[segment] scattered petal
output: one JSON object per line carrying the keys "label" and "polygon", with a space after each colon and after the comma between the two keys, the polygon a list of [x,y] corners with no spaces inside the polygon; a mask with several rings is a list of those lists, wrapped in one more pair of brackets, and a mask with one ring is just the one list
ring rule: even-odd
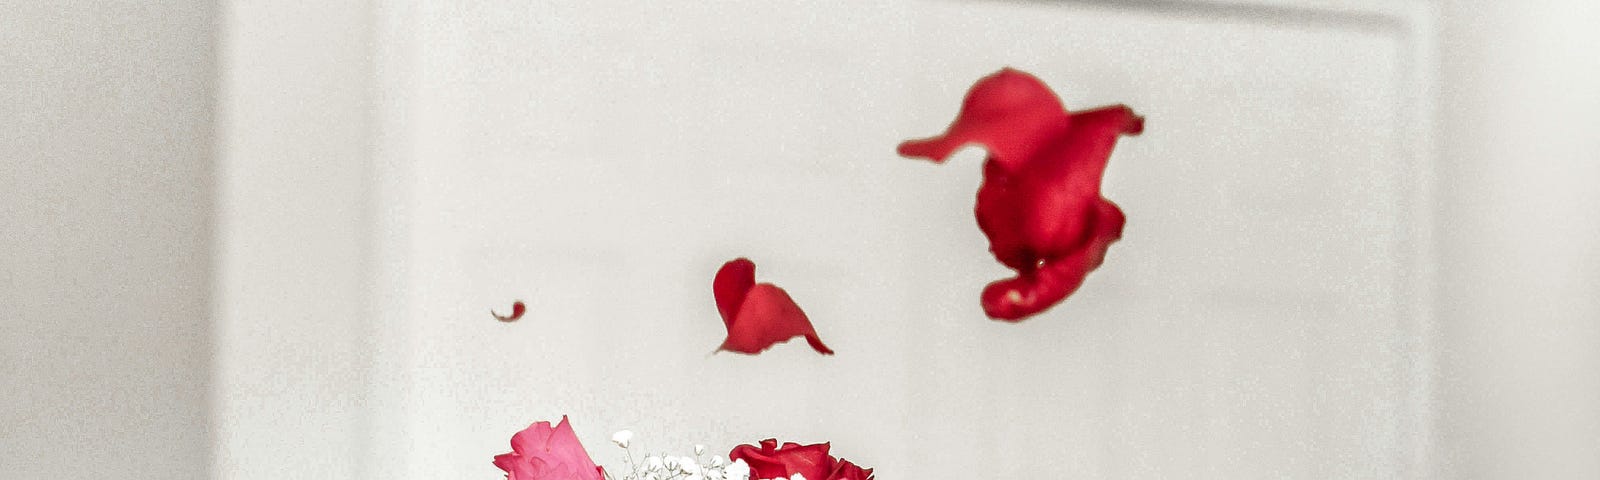
{"label": "scattered petal", "polygon": [[518,300],[514,302],[512,309],[512,314],[505,316],[503,316],[491,310],[491,315],[501,322],[512,322],[521,318],[526,311],[526,306],[522,301]]}
{"label": "scattered petal", "polygon": [[900,155],[943,162],[953,151],[976,142],[989,150],[975,209],[978,225],[990,242],[990,250],[998,261],[1017,272],[1017,277],[993,282],[981,294],[981,305],[991,318],[1017,322],[1054,306],[1079,288],[1087,275],[1100,266],[1110,245],[1120,238],[1125,219],[1119,208],[1101,195],[1101,181],[1111,152],[1119,136],[1142,134],[1144,120],[1125,106],[1117,105],[1069,114],[1052,91],[1035,76],[1008,67],[977,82],[967,93],[958,117],[942,136],[904,142],[897,148]]}
{"label": "scattered petal", "polygon": [[819,353],[831,356],[834,352],[822,343],[808,317],[784,290],[770,283],[754,283],[754,263],[742,257],[728,262],[719,270],[713,281],[713,294],[729,335],[718,349],[747,354],[757,354],[777,343],[787,341],[795,337],[804,336],[810,346]]}

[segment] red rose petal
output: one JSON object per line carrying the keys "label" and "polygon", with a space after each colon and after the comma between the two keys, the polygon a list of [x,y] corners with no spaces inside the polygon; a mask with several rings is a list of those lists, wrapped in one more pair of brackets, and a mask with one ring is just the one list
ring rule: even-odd
{"label": "red rose petal", "polygon": [[777,343],[787,341],[798,336],[804,336],[810,346],[819,353],[830,355],[835,353],[822,343],[807,316],[784,290],[769,283],[754,284],[754,264],[746,259],[740,258],[727,263],[720,269],[713,282],[713,293],[729,335],[718,349],[747,354],[757,354]]}
{"label": "red rose petal", "polygon": [[754,286],[754,263],[744,258],[738,258],[725,264],[717,273],[713,282],[714,297],[720,314],[726,326],[730,326],[745,298],[746,292]]}
{"label": "red rose petal", "polygon": [[1018,277],[989,284],[981,297],[984,310],[991,318],[1016,321],[1048,309],[1074,292],[1102,262],[1109,245],[1120,238],[1125,218],[1116,206],[1101,196],[1101,179],[1118,135],[1137,135],[1143,131],[1143,119],[1121,104],[1069,115],[1051,90],[1032,75],[1008,68],[980,80],[969,90],[958,117],[943,136],[902,143],[897,150],[903,156],[928,158],[941,162],[956,150],[970,143],[982,144],[989,152],[984,167],[984,182],[978,191],[975,215],[997,261],[1018,272]]}
{"label": "red rose petal", "polygon": [[514,302],[511,315],[505,316],[500,315],[492,310],[490,310],[492,316],[502,322],[511,322],[520,319],[526,311],[525,304],[519,300]]}
{"label": "red rose petal", "polygon": [[[1088,274],[1100,265],[1110,244],[1119,238],[1123,222],[1118,211],[1116,218],[1099,221],[1099,229],[1087,246],[1071,253],[1043,260],[1035,268],[1021,270],[1018,277],[994,282],[988,285],[981,294],[982,305],[988,315],[1001,320],[1016,321],[1048,308],[1076,291]],[[1115,211],[1115,207],[1107,201],[1104,206]]]}
{"label": "red rose petal", "polygon": [[1007,68],[978,81],[967,94],[958,117],[943,135],[927,139],[903,142],[898,148],[899,154],[909,157],[924,157],[941,163],[953,152],[970,143],[981,143],[988,151],[991,158],[1002,164],[1019,164],[1026,161],[1042,143],[1036,139],[1067,132],[1071,120],[1057,97],[1037,79],[1027,73]]}

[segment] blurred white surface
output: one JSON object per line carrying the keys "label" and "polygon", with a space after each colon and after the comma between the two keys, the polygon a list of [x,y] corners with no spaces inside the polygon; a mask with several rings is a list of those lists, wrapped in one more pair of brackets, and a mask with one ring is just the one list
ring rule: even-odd
{"label": "blurred white surface", "polygon": [[371,333],[364,318],[368,282],[366,265],[369,153],[367,101],[370,70],[367,64],[370,6],[357,2],[228,2],[222,17],[222,70],[218,120],[218,233],[215,319],[217,337],[214,418],[219,432],[214,473],[219,478],[355,478],[361,474],[354,459],[360,457],[366,386],[364,344]]}
{"label": "blurred white surface", "polygon": [[1444,1],[1440,112],[1440,324],[1442,337],[1439,422],[1441,478],[1600,478],[1600,208],[1600,75],[1600,2],[1573,0],[1508,4],[1496,2]]}
{"label": "blurred white surface", "polygon": [[207,408],[211,372],[208,316],[212,204],[211,123],[215,69],[212,50],[213,7],[205,1],[129,2],[6,1],[0,1],[0,479],[110,478],[165,479],[202,477],[206,472],[211,442]]}

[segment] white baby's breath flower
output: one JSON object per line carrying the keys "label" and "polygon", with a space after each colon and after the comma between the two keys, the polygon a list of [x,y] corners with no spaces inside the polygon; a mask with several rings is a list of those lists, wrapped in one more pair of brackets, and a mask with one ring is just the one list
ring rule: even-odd
{"label": "white baby's breath flower", "polygon": [[704,453],[706,449],[706,445],[700,444],[696,444],[694,447],[694,451],[696,455],[700,455]]}
{"label": "white baby's breath flower", "polygon": [[653,455],[646,457],[644,462],[647,467],[652,470],[661,470],[666,468],[663,459],[658,456]]}
{"label": "white baby's breath flower", "polygon": [[738,459],[723,469],[723,472],[727,480],[748,480],[750,475],[750,468],[746,462],[742,459]]}
{"label": "white baby's breath flower", "polygon": [[663,460],[665,469],[677,470],[679,465],[677,457],[670,456],[666,456]]}
{"label": "white baby's breath flower", "polygon": [[682,457],[679,459],[678,466],[679,470],[687,474],[695,475],[701,472],[701,469],[695,459],[690,457]]}
{"label": "white baby's breath flower", "polygon": [[628,448],[631,440],[633,436],[633,432],[626,430],[622,430],[617,432],[612,436],[611,440],[620,447],[624,448]]}
{"label": "white baby's breath flower", "polygon": [[798,473],[794,473],[790,478],[790,480],[805,480],[805,478],[802,474]]}
{"label": "white baby's breath flower", "polygon": [[711,460],[710,466],[715,467],[721,467],[724,463],[724,459],[719,455],[714,455]]}

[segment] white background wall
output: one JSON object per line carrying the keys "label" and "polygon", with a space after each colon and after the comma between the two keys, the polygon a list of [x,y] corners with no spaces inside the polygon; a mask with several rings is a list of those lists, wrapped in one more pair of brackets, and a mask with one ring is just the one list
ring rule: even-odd
{"label": "white background wall", "polygon": [[1600,478],[1600,267],[1600,134],[1600,5],[1586,0],[1506,3],[1448,1],[1443,4],[1440,89],[1440,331],[1442,340],[1439,435],[1443,478]]}
{"label": "white background wall", "polygon": [[[567,412],[603,462],[610,429],[634,428],[652,445],[749,441],[765,435],[823,441],[893,477],[958,471],[1032,473],[1041,462],[1078,478],[1245,477],[1593,478],[1600,475],[1600,306],[1596,169],[1596,9],[1580,1],[1494,6],[1486,2],[1446,2],[1411,19],[1439,24],[1438,58],[1369,21],[1399,10],[1364,2],[1270,2],[1264,7],[1148,2],[1131,11],[1074,3],[879,3],[819,10],[601,10],[487,3],[226,4],[222,16],[198,1],[63,6],[12,1],[0,6],[0,243],[0,371],[13,394],[0,396],[0,462],[10,479],[89,475],[158,478],[251,478],[494,477],[487,459],[519,424]],[[977,174],[974,155],[937,168],[891,157],[892,142],[941,128],[970,80],[1008,59],[1057,83],[1070,106],[1126,101],[1152,115],[1150,134],[1122,144],[1106,188],[1130,213],[1129,235],[1081,294],[1047,317],[1012,327],[978,319],[972,292],[997,274],[965,212]],[[731,255],[754,256],[761,275],[794,292],[841,356],[827,359],[785,347],[760,358],[700,355],[721,337],[704,282]],[[1438,107],[1433,204],[1406,206],[1403,161],[1418,144],[1406,134],[1433,91],[1411,91],[1404,78],[1411,62],[1437,63]],[[743,402],[719,389],[630,386],[682,378],[719,382],[775,369],[800,372],[799,381],[755,380],[760,401]],[[1266,284],[1309,287],[1327,302],[1203,294],[1208,283],[1256,293]],[[522,324],[494,324],[483,311],[518,296],[536,306]],[[1408,413],[1410,370],[1428,357],[1423,419]],[[1227,221],[1212,225],[1186,209],[1205,200],[1230,206]],[[586,199],[590,184],[620,197],[650,191],[657,204]],[[1333,215],[1294,241],[1295,212]],[[1228,175],[1216,188],[1170,189],[1184,178]],[[1434,240],[1403,229],[1415,211],[1427,212]],[[1410,310],[1438,312],[1425,331],[1404,323]],[[884,246],[898,242],[940,254],[936,263]],[[927,445],[971,445],[967,455],[929,456]],[[1404,285],[1434,269],[1436,290]],[[1345,191],[1368,203],[1317,203]],[[890,47],[831,54],[839,43]],[[1397,449],[1418,449],[1425,465],[1409,465]],[[1044,365],[1009,374],[1004,367],[1042,358]],[[612,73],[601,84],[564,70]],[[1406,260],[1407,251],[1431,252],[1421,267]],[[1028,63],[1063,52],[1080,61]],[[1351,243],[1330,232],[1370,233]],[[599,322],[633,329],[606,335]],[[1351,252],[1311,254],[1296,245]],[[627,142],[594,133],[633,132]]]}
{"label": "white background wall", "polygon": [[211,454],[207,401],[211,371],[209,306],[213,208],[212,113],[216,75],[213,51],[214,7],[206,1],[57,2],[0,0],[0,477],[11,479],[96,478],[172,479],[204,476]]}
{"label": "white background wall", "polygon": [[368,196],[365,177],[370,172],[367,104],[370,5],[358,2],[228,2],[220,16],[222,68],[218,114],[218,233],[215,319],[217,340],[214,421],[219,432],[214,473],[220,478],[351,478],[356,474],[366,383],[363,348],[372,324],[365,319]]}

